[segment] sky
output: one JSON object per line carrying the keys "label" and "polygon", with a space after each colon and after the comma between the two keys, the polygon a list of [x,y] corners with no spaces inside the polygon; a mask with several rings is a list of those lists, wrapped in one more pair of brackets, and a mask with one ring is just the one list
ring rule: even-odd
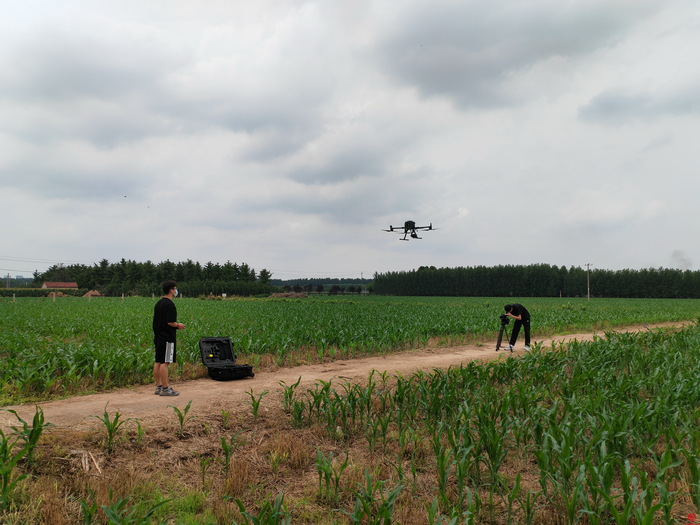
{"label": "sky", "polygon": [[[0,274],[27,275],[55,264],[92,264],[100,260],[236,262],[271,271],[274,278],[357,277],[428,266],[445,267],[539,263],[609,269],[662,267],[700,269],[699,156],[692,150],[700,135],[700,4],[692,1],[624,0],[393,1],[313,2],[277,0],[22,1],[0,1]],[[409,220],[438,228],[408,242],[384,230]]]}

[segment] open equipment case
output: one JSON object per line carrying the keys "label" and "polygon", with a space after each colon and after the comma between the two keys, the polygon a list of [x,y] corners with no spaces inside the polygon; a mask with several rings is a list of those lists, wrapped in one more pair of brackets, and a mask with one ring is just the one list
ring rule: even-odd
{"label": "open equipment case", "polygon": [[248,377],[254,377],[254,374],[252,365],[239,365],[235,364],[236,357],[233,351],[232,340],[228,337],[204,337],[199,340],[199,348],[203,364],[207,367],[210,378],[221,381],[236,379],[242,379]]}

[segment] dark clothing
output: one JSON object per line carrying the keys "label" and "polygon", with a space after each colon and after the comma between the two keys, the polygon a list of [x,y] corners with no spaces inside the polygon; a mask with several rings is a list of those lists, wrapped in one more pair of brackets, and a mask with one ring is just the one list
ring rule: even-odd
{"label": "dark clothing", "polygon": [[155,343],[155,363],[176,363],[176,343],[172,342],[168,342],[164,339],[157,339]]}
{"label": "dark clothing", "polygon": [[154,310],[153,324],[154,338],[154,344],[159,339],[163,339],[168,342],[176,342],[176,335],[177,329],[167,324],[177,322],[177,313],[175,304],[168,298],[164,297],[156,303]]}
{"label": "dark clothing", "polygon": [[513,330],[512,331],[510,341],[510,345],[515,345],[518,336],[522,326],[524,328],[525,338],[525,345],[529,347],[530,343],[530,315],[527,309],[520,304],[513,304],[512,309],[509,313],[514,316],[521,316],[521,320],[514,320]]}
{"label": "dark clothing", "polygon": [[520,315],[523,318],[520,320],[524,321],[527,317],[528,321],[530,319],[530,315],[527,309],[521,304],[516,303],[511,305],[513,309],[509,313],[516,317]]}

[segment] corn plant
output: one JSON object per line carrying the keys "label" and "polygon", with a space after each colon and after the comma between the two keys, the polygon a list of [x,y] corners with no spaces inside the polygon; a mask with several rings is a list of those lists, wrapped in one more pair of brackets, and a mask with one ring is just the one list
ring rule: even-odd
{"label": "corn plant", "polygon": [[254,421],[257,421],[258,413],[261,401],[264,395],[268,394],[268,390],[265,390],[256,398],[253,393],[253,389],[251,387],[250,391],[245,392],[250,396],[250,401],[252,408],[252,410]]}
{"label": "corn plant", "polygon": [[184,435],[184,427],[186,423],[198,416],[187,416],[191,406],[192,400],[190,400],[182,412],[178,407],[171,405],[167,406],[173,409],[177,416],[179,425],[178,430],[178,436],[181,440]]}
{"label": "corn plant", "polygon": [[230,463],[236,450],[247,442],[238,440],[238,435],[245,430],[241,429],[232,436],[227,443],[225,436],[221,436],[221,442],[224,455],[224,459],[216,459],[224,468],[225,477],[228,479],[228,475],[230,468]]}
{"label": "corn plant", "polygon": [[122,415],[117,411],[115,414],[113,419],[110,419],[107,409],[108,401],[105,406],[102,417],[93,415],[87,417],[98,419],[103,425],[102,431],[105,437],[105,444],[108,455],[114,451],[115,441],[121,427],[126,423],[130,421],[136,420],[136,418],[130,418],[123,420],[121,420]]}
{"label": "corn plant", "polygon": [[439,511],[438,503],[438,499],[439,498],[435,497],[430,505],[426,503],[424,505],[428,513],[428,525],[457,525],[458,521],[460,517],[459,515],[449,518],[442,516]]}
{"label": "corn plant", "polygon": [[222,426],[225,430],[228,428],[230,412],[224,409],[222,409]]}
{"label": "corn plant", "polygon": [[26,446],[13,456],[12,452],[17,442],[9,440],[0,428],[0,510],[4,510],[9,506],[11,495],[18,483],[28,477],[25,473],[14,478],[14,470],[20,460],[29,452]]}
{"label": "corn plant", "polygon": [[210,457],[208,458],[196,452],[192,452],[198,459],[200,463],[200,469],[202,480],[202,486],[205,490],[206,486],[206,474],[211,466],[215,459]]}
{"label": "corn plant", "polygon": [[280,380],[278,384],[283,387],[283,408],[286,413],[290,413],[292,409],[294,397],[294,391],[299,385],[301,381],[301,375],[296,382],[291,385],[287,386],[286,382]]}
{"label": "corn plant", "polygon": [[438,493],[444,511],[449,508],[450,504],[447,494],[447,488],[448,480],[451,468],[455,465],[455,461],[450,459],[453,453],[452,450],[442,446],[439,431],[435,435],[432,441],[433,449],[436,459],[436,465],[438,485]]}
{"label": "corn plant", "polygon": [[[339,498],[339,488],[340,478],[348,465],[350,455],[346,453],[345,461],[336,468],[333,464],[333,452],[329,453],[328,458],[323,454],[320,449],[316,448],[317,457],[315,465],[317,469],[319,478],[319,497],[331,499],[336,504]],[[325,495],[322,489],[322,480],[325,480]]]}
{"label": "corn plant", "polygon": [[[303,401],[294,400],[292,403],[291,413],[292,419],[292,424],[295,428],[299,428],[303,426],[304,420],[304,412],[307,406],[305,402]],[[309,422],[310,424],[310,417]]]}
{"label": "corn plant", "polygon": [[45,423],[43,411],[37,404],[31,427],[19,416],[15,410],[6,410],[16,417],[21,426],[10,426],[14,431],[14,435],[22,441],[27,449],[26,460],[29,466],[33,464],[34,454],[34,450],[45,428],[54,425],[50,423]]}
{"label": "corn plant", "polygon": [[[356,498],[356,504],[353,513],[342,511],[349,516],[351,522],[358,525],[365,522],[363,520],[365,517],[367,525],[390,525],[393,517],[393,506],[403,487],[400,483],[392,489],[384,490],[385,481],[373,480],[372,475],[368,470],[365,470],[365,485],[359,484],[358,491],[352,491]],[[378,478],[378,470],[374,475]],[[376,512],[372,510],[376,508]]]}

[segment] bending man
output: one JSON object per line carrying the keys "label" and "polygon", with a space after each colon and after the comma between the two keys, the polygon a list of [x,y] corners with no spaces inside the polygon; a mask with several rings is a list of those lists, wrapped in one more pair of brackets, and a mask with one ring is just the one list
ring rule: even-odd
{"label": "bending man", "polygon": [[507,315],[515,320],[510,340],[510,345],[505,349],[512,351],[513,349],[520,331],[521,326],[524,327],[525,339],[525,351],[530,351],[530,314],[526,308],[520,304],[515,304],[509,304],[505,305],[504,309]]}

